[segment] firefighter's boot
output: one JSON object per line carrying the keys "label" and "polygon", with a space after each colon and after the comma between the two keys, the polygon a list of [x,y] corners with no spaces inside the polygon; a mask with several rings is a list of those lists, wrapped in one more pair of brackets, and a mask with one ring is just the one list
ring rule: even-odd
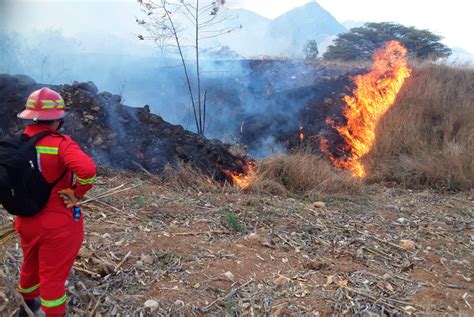
{"label": "firefighter's boot", "polygon": [[[35,299],[31,300],[25,300],[25,302],[28,307],[32,312],[36,314],[39,310],[41,306],[40,300],[38,299]],[[20,317],[28,317],[28,314],[25,309],[23,305],[20,308],[20,309],[17,316]]]}

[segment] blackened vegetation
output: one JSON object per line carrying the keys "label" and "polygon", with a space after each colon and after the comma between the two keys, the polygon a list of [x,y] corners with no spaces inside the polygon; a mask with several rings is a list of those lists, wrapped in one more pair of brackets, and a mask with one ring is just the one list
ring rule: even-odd
{"label": "blackened vegetation", "polygon": [[[251,159],[244,154],[229,153],[230,146],[217,140],[208,140],[179,126],[168,123],[159,116],[151,113],[148,106],[141,108],[134,108],[122,105],[120,96],[104,92],[99,93],[94,84],[90,82],[70,85],[50,86],[62,95],[69,110],[64,127],[64,133],[72,135],[85,151],[93,156],[96,161],[101,165],[132,170],[146,169],[150,172],[159,174],[167,164],[173,166],[181,162],[190,163],[219,181],[229,180],[223,169],[230,170],[239,173],[244,173],[244,167]],[[22,110],[29,94],[42,86],[26,76],[18,76],[0,75],[0,127],[2,134],[18,133],[22,127],[22,122],[16,118],[16,114]]]}
{"label": "blackened vegetation", "polygon": [[[354,76],[366,72],[366,69],[347,65],[325,64],[317,62],[311,63],[298,60],[242,60],[235,77],[227,76],[224,83],[221,78],[208,82],[212,123],[208,132],[217,138],[245,144],[254,157],[268,157],[276,152],[297,151],[303,147],[319,154],[319,139],[321,135],[327,136],[334,143],[333,147],[338,148],[342,141],[337,132],[325,123],[328,117],[343,121],[342,112],[345,103],[342,99],[344,95],[351,94]],[[299,138],[302,126],[305,138]],[[233,65],[222,62],[224,66],[229,68]]]}

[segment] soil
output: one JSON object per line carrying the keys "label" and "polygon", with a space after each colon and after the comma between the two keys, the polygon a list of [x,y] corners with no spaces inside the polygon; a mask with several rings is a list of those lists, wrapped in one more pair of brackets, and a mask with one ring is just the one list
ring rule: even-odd
{"label": "soil", "polygon": [[[325,206],[317,209],[313,202],[294,198],[262,196],[228,187],[204,187],[200,190],[183,189],[148,178],[119,173],[100,176],[91,197],[122,184],[138,186],[120,194],[94,201],[83,206],[86,216],[86,239],[68,284],[70,312],[72,316],[187,316],[192,315],[267,316],[386,315],[450,315],[473,316],[472,273],[474,234],[473,227],[474,193],[442,193],[429,190],[409,190],[387,185],[368,185],[360,196],[324,200]],[[0,289],[0,313],[3,317],[16,311],[17,303],[6,284],[15,285],[21,256],[16,237],[2,249],[4,269],[15,273],[3,279]],[[2,223],[10,222],[3,211]]]}

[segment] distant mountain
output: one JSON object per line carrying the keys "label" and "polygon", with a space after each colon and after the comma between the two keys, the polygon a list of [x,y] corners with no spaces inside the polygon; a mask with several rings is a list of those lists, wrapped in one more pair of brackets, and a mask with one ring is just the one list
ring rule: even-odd
{"label": "distant mountain", "polygon": [[276,46],[284,55],[297,56],[301,55],[305,44],[310,40],[315,40],[319,43],[323,42],[329,37],[334,36],[347,30],[344,26],[337,21],[331,14],[314,1],[301,7],[296,8],[282,15],[270,23],[269,30],[267,34],[267,39],[271,39],[272,44]]}
{"label": "distant mountain", "polygon": [[308,40],[316,40],[323,50],[332,40],[338,34],[348,30],[341,24],[327,11],[315,2],[294,9],[280,16],[274,20],[270,20],[253,12],[241,9],[233,10],[227,10],[230,19],[225,22],[226,26],[241,26],[241,28],[223,36],[218,38],[220,44],[227,46],[241,55],[249,57],[259,55],[284,56],[302,56],[304,46]]}
{"label": "distant mountain", "polygon": [[262,48],[260,44],[264,41],[271,20],[251,11],[243,9],[230,9],[225,12],[227,18],[219,28],[222,29],[229,28],[234,30],[217,38],[217,41],[223,46],[227,46],[234,51],[238,52],[241,56],[253,56],[263,54]]}

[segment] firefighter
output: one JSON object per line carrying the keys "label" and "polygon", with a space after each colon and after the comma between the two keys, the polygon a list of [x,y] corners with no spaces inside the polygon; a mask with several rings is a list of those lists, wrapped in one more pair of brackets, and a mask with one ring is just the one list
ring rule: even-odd
{"label": "firefighter", "polygon": [[[31,310],[36,313],[41,308],[47,317],[64,316],[66,312],[67,298],[65,284],[84,238],[83,225],[83,216],[75,205],[92,187],[95,179],[96,168],[92,159],[82,151],[76,143],[69,136],[57,133],[61,127],[66,113],[64,101],[60,94],[48,88],[42,88],[32,93],[28,98],[25,110],[18,114],[18,118],[25,120],[26,127],[23,133],[30,137],[47,130],[55,132],[39,140],[36,144],[36,149],[39,168],[46,180],[52,184],[55,180],[64,175],[53,189],[45,208],[36,215],[31,217],[15,217],[15,227],[20,236],[23,253],[23,259],[18,290]],[[17,316],[28,316],[22,305]]]}

